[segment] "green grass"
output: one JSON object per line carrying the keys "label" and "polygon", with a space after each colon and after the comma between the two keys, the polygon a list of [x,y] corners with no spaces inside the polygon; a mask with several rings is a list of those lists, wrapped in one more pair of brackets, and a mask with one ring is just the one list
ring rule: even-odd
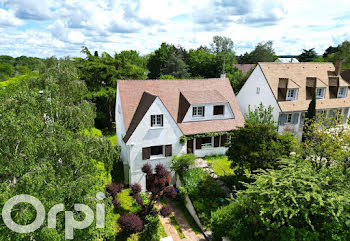
{"label": "green grass", "polygon": [[196,234],[201,234],[202,231],[201,230],[193,218],[190,214],[185,206],[182,201],[177,201],[176,204],[177,206],[181,211],[185,218],[189,224],[191,228],[194,232]]}
{"label": "green grass", "polygon": [[230,164],[231,166],[231,162],[229,161],[228,160],[227,156],[209,156],[204,158],[207,162],[212,164],[212,168],[215,173],[219,176],[232,175],[234,175],[234,169],[231,169]]}
{"label": "green grass", "polygon": [[181,239],[185,239],[186,238],[178,223],[175,218],[174,215],[171,215],[170,217],[171,223],[175,228],[176,229],[178,234]]}

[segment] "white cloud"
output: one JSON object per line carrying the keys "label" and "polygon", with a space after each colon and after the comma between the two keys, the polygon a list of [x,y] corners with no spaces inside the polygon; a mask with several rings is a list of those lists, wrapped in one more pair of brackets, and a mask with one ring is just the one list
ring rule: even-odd
{"label": "white cloud", "polygon": [[24,24],[22,23],[24,22],[16,17],[15,18],[14,12],[12,10],[6,11],[8,10],[2,9],[0,7],[0,27],[21,26],[20,25]]}
{"label": "white cloud", "polygon": [[[3,0],[3,5],[0,4],[0,29],[2,37],[0,44],[0,52],[12,55],[61,56],[68,55],[75,56],[80,55],[80,49],[83,44],[94,50],[112,52],[127,49],[136,49],[144,55],[159,47],[161,42],[179,44],[187,48],[195,48],[201,45],[208,45],[214,35],[223,35],[233,39],[238,54],[251,50],[258,43],[262,41],[273,40],[277,54],[298,54],[305,48],[314,48],[321,54],[330,45],[338,44],[342,41],[350,38],[348,31],[350,23],[350,18],[348,12],[350,8],[350,1],[340,0],[336,3],[324,0],[296,0],[292,1],[284,0],[177,0],[136,0],[132,1],[124,0],[41,0],[39,4],[38,0]],[[21,28],[15,27],[23,24]]]}

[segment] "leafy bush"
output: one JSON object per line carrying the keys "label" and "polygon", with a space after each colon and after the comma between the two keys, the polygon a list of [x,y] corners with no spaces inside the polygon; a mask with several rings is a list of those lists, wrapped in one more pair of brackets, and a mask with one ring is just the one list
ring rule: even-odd
{"label": "leafy bush", "polygon": [[140,184],[136,183],[132,185],[131,188],[131,192],[134,196],[135,195],[141,192],[141,188],[142,189]]}
{"label": "leafy bush", "polygon": [[286,240],[290,241],[305,240],[350,240],[350,195],[349,191],[350,185],[350,179],[348,175],[344,175],[341,168],[335,167],[316,171],[308,161],[300,160],[289,160],[282,162],[278,169],[265,171],[252,176],[257,180],[251,184],[247,184],[247,189],[238,193],[237,198],[228,205],[218,210],[212,214],[211,225],[213,233],[213,240],[221,240],[222,236],[227,236],[232,240]]}
{"label": "leafy bush", "polygon": [[160,209],[160,213],[163,217],[167,217],[171,215],[170,214],[172,213],[172,211],[168,206],[164,206]]}
{"label": "leafy bush", "polygon": [[142,172],[146,174],[147,175],[151,175],[152,173],[152,166],[150,164],[146,163],[142,168]]}
{"label": "leafy bush", "polygon": [[123,184],[119,184],[111,183],[106,186],[106,191],[111,194],[112,197],[115,197],[117,194],[122,192],[124,187],[124,185]]}
{"label": "leafy bush", "polygon": [[158,216],[156,215],[149,215],[145,217],[145,220],[146,224],[145,224],[143,232],[142,232],[139,240],[146,241],[151,241],[160,240],[161,237],[159,232],[161,224]]}
{"label": "leafy bush", "polygon": [[167,188],[166,186],[163,192],[165,197],[174,199],[176,197],[177,193],[173,187],[172,186],[168,186]]}
{"label": "leafy bush", "polygon": [[121,215],[119,220],[118,221],[120,226],[125,232],[130,233],[135,233],[140,232],[142,231],[144,227],[143,222],[140,217],[134,214],[125,214]]}
{"label": "leafy bush", "polygon": [[195,164],[195,159],[196,159],[195,155],[191,154],[184,154],[186,155],[178,156],[174,156],[172,160],[171,167],[172,170],[176,172],[175,173],[182,175],[183,172],[187,170],[188,170],[189,166]]}

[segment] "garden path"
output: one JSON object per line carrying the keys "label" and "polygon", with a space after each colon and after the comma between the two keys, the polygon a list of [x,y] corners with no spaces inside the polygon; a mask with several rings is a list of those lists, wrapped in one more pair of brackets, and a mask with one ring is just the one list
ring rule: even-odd
{"label": "garden path", "polygon": [[176,229],[175,228],[171,223],[171,221],[169,217],[165,218],[160,215],[160,219],[168,236],[172,236],[173,240],[176,241],[206,241],[205,237],[201,234],[195,234],[182,212],[176,205],[173,201],[167,200],[167,205],[170,207],[174,214],[174,216],[181,229],[183,233],[186,238],[182,239],[179,236]]}

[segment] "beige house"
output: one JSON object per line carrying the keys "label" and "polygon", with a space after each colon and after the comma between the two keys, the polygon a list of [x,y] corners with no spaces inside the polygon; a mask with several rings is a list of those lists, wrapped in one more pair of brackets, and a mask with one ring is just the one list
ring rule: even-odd
{"label": "beige house", "polygon": [[304,121],[304,117],[314,93],[316,93],[316,108],[318,112],[331,116],[340,113],[345,116],[349,116],[350,98],[348,91],[350,84],[350,80],[341,75],[341,63],[339,62],[336,67],[331,63],[318,63],[309,62],[305,63],[259,63],[237,96],[237,99],[243,112],[248,112],[248,106],[255,107],[261,102],[266,106],[271,105],[274,109],[273,115],[275,120],[278,124],[279,132],[289,131],[301,137]]}

